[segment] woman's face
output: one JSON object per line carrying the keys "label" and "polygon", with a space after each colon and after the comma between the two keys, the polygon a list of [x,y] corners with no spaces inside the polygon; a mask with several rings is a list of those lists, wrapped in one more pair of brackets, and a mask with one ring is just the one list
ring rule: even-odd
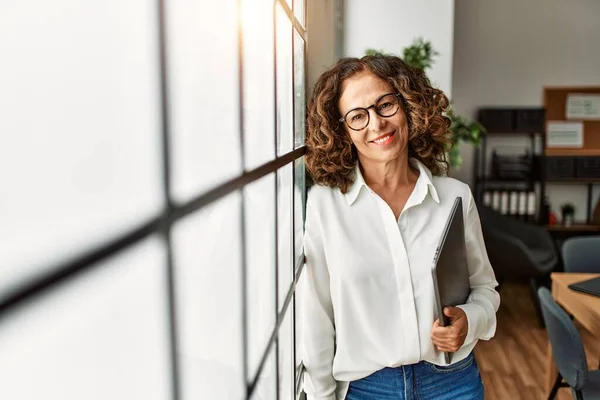
{"label": "woman's face", "polygon": [[[341,115],[347,117],[346,121],[352,122],[355,127],[361,127],[360,121],[366,122],[366,114],[356,114],[354,110],[348,115],[349,111],[359,108],[366,108],[377,103],[377,105],[368,109],[368,125],[359,130],[353,130],[344,122],[345,128],[356,148],[360,158],[365,158],[377,162],[388,162],[395,159],[408,150],[408,125],[406,115],[398,102],[398,110],[393,116],[383,117],[377,114],[376,107],[383,114],[387,114],[386,110],[392,107],[388,101],[395,99],[391,96],[381,97],[387,94],[396,94],[396,90],[388,83],[369,72],[364,72],[345,80],[342,85],[342,94],[339,101],[339,108]],[[401,102],[401,98],[395,100]]]}

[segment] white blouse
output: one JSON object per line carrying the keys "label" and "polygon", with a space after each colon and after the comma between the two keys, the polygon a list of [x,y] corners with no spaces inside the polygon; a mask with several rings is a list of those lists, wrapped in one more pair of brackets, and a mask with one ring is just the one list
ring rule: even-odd
{"label": "white blouse", "polygon": [[299,291],[302,316],[301,355],[305,367],[304,388],[309,400],[344,400],[349,381],[358,380],[386,367],[396,367],[425,361],[445,366],[443,353],[436,351],[430,337],[433,324],[438,317],[434,304],[434,293],[431,270],[436,249],[455,198],[460,195],[463,200],[468,267],[470,274],[471,293],[465,305],[461,305],[468,318],[468,334],[462,347],[453,355],[453,362],[458,362],[470,353],[479,339],[487,340],[494,336],[496,328],[496,313],[500,302],[495,276],[487,257],[478,214],[470,189],[466,184],[449,177],[433,177],[428,169],[414,158],[410,161],[420,172],[415,187],[397,221],[388,204],[367,186],[357,165],[356,178],[346,195],[338,189],[315,185],[308,193],[304,243],[306,263]]}

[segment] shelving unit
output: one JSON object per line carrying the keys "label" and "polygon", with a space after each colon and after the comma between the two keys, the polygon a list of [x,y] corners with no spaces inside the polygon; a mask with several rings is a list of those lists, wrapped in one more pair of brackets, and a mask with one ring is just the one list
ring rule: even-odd
{"label": "shelving unit", "polygon": [[545,152],[547,167],[547,185],[558,184],[585,185],[587,190],[586,219],[584,224],[575,224],[571,227],[557,226],[552,227],[551,230],[557,232],[562,231],[577,234],[586,234],[600,233],[600,227],[592,224],[593,199],[592,198],[594,185],[600,184],[600,120],[568,120],[566,115],[568,96],[572,94],[587,94],[600,95],[600,87],[545,87],[544,92],[544,104],[546,111],[546,121],[558,121],[579,122],[583,123],[583,147],[577,148],[551,147],[545,147]]}
{"label": "shelving unit", "polygon": [[[478,119],[486,128],[488,132],[482,139],[480,146],[475,151],[474,168],[476,201],[481,204],[490,205],[504,213],[514,217],[540,223],[546,223],[545,216],[541,211],[544,207],[545,188],[544,169],[545,128],[544,121],[544,110],[540,108],[484,108],[479,110]],[[529,174],[515,177],[492,175],[488,174],[488,161],[487,157],[488,149],[493,143],[495,137],[529,137],[529,143],[527,152],[530,156]],[[498,205],[492,198],[491,205],[486,198],[486,193],[500,196],[502,204]],[[536,151],[536,136],[540,141],[540,151]],[[515,195],[517,199],[515,204]]]}
{"label": "shelving unit", "polygon": [[[524,207],[522,203],[505,205],[506,199],[500,206],[496,203],[491,205],[501,212],[541,224],[547,225],[549,210],[545,200],[549,185],[585,185],[587,191],[586,216],[584,221],[576,221],[572,226],[554,225],[547,227],[554,235],[564,237],[586,234],[600,234],[600,227],[593,224],[593,188],[600,183],[600,120],[583,120],[584,129],[583,148],[548,147],[546,134],[548,121],[560,121],[575,122],[566,119],[566,104],[569,93],[590,93],[600,95],[600,87],[572,88],[544,88],[544,108],[481,108],[478,113],[478,121],[487,128],[488,134],[483,137],[481,145],[475,151],[474,169],[476,201],[481,204],[487,204],[486,193],[497,192],[505,199],[509,197],[514,199],[514,192],[519,193],[519,200],[525,192],[528,203]],[[529,137],[529,145],[526,149],[532,158],[530,174],[516,178],[492,176],[488,173],[489,160],[487,156],[489,148],[494,148],[494,137]],[[534,204],[531,204],[531,193],[535,193]]]}
{"label": "shelving unit", "polygon": [[[594,185],[600,184],[600,178],[581,178],[575,177],[569,178],[567,177],[553,178],[549,177],[551,178],[546,179],[546,184],[549,185],[553,184],[570,185],[585,185],[587,190],[586,217],[585,224],[592,224],[592,208],[593,210],[592,198]],[[547,162],[551,162],[558,157],[569,157],[567,156],[546,156]],[[590,229],[594,231],[597,229]],[[581,224],[577,225],[581,227]],[[597,226],[593,225],[594,228]]]}

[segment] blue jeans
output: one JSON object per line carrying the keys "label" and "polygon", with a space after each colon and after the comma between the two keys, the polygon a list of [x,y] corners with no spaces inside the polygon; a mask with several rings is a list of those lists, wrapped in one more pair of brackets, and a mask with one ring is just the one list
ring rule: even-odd
{"label": "blue jeans", "polygon": [[359,380],[350,382],[346,400],[484,400],[484,394],[483,385],[473,352],[464,359],[449,366],[439,366],[423,361],[416,364],[408,365],[395,368],[385,368],[376,372],[371,375]]}

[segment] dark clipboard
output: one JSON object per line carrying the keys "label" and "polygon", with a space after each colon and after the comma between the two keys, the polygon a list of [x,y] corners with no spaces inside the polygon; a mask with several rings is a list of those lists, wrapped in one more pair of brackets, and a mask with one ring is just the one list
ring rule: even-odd
{"label": "dark clipboard", "polygon": [[[465,304],[470,293],[469,273],[467,262],[462,197],[457,197],[448,217],[434,257],[432,268],[432,274],[435,296],[435,305],[441,326],[448,326],[450,322],[443,312],[444,307]],[[451,363],[453,352],[444,352],[445,360],[447,364]]]}
{"label": "dark clipboard", "polygon": [[595,297],[600,297],[600,277],[597,277],[583,281],[574,283],[569,285],[568,287],[573,290],[590,295],[597,296]]}

